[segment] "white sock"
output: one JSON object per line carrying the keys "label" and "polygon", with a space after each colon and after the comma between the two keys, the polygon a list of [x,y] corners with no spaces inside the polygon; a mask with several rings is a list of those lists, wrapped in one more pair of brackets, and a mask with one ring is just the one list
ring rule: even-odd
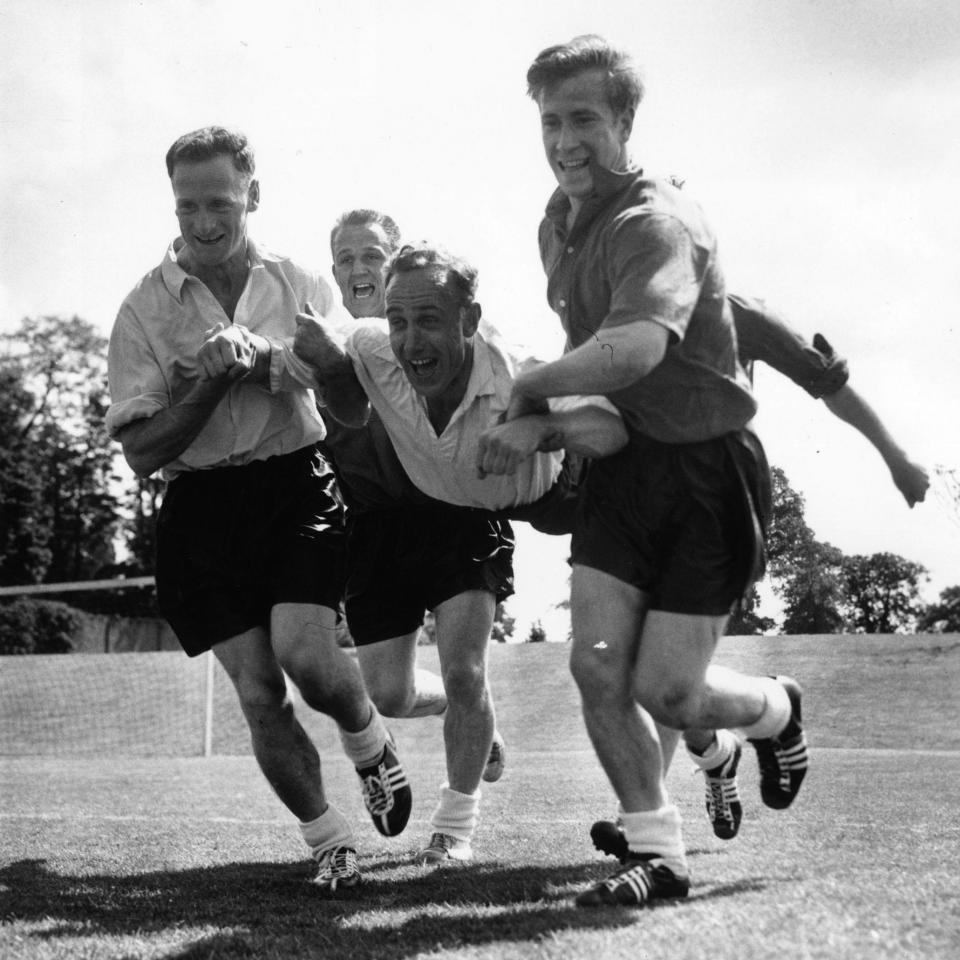
{"label": "white sock", "polygon": [[479,820],[479,806],[482,792],[478,789],[474,794],[467,794],[452,790],[446,782],[440,789],[440,800],[431,820],[432,829],[465,841],[470,840]]}
{"label": "white sock", "polygon": [[365,728],[356,732],[350,732],[338,727],[341,741],[344,751],[355,767],[360,768],[371,766],[379,760],[383,752],[387,737],[387,732],[380,715],[371,702],[371,719]]}
{"label": "white sock", "polygon": [[355,840],[352,826],[343,814],[330,803],[325,812],[313,820],[305,822],[300,822],[299,826],[305,842],[310,849],[312,855],[317,858],[328,850],[341,845],[355,848]]}
{"label": "white sock", "polygon": [[698,754],[687,745],[687,751],[690,758],[700,770],[711,770],[725,763],[734,752],[738,743],[738,739],[735,733],[729,730],[716,730],[713,742],[703,754]]}
{"label": "white sock", "polygon": [[768,739],[778,736],[788,724],[792,713],[792,707],[784,686],[772,677],[762,677],[757,679],[762,687],[765,699],[764,707],[760,717],[753,723],[741,728],[737,731],[747,739]]}
{"label": "white sock", "polygon": [[663,858],[669,868],[678,876],[684,876],[688,873],[681,827],[681,818],[678,808],[672,804],[666,804],[657,810],[634,812],[626,812],[620,807],[619,815],[629,850],[636,853],[655,854]]}

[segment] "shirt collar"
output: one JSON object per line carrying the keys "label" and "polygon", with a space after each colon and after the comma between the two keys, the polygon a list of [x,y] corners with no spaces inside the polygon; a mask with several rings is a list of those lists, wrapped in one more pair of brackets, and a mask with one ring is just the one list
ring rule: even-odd
{"label": "shirt collar", "polygon": [[[196,278],[187,273],[179,264],[177,258],[177,252],[185,245],[181,237],[176,237],[168,247],[161,265],[161,276],[165,286],[178,303],[182,303],[182,289],[187,280]],[[247,237],[247,253],[251,271],[264,267],[264,257],[257,248],[253,240]]]}
{"label": "shirt collar", "polygon": [[[644,173],[640,167],[630,166],[624,171],[615,171],[596,165],[593,172],[594,192],[584,203],[583,208],[588,212],[585,217],[578,216],[578,222],[588,222],[599,207],[603,205],[608,199],[624,190]],[[564,226],[571,206],[569,199],[558,186],[551,196],[546,207],[546,216],[557,225]]]}
{"label": "shirt collar", "polygon": [[465,394],[463,404],[468,407],[476,397],[492,395],[496,393],[495,375],[489,346],[478,331],[473,337],[473,363],[470,377]]}

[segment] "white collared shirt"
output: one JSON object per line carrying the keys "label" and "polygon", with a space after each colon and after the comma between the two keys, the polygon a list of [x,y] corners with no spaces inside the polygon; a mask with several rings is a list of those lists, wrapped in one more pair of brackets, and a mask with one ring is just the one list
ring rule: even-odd
{"label": "white collared shirt", "polygon": [[[478,477],[476,458],[480,435],[495,423],[508,406],[515,372],[522,372],[525,365],[509,354],[495,330],[483,320],[473,339],[473,363],[465,395],[441,434],[437,434],[428,417],[426,402],[413,388],[393,352],[385,326],[368,325],[349,334],[345,346],[370,401],[383,422],[404,469],[417,487],[433,498],[453,504],[491,510],[498,510],[533,502],[548,492],[560,472],[563,452],[536,453],[521,463],[514,475]],[[563,398],[568,401],[582,402],[581,398]]]}
{"label": "white collared shirt", "polygon": [[[323,439],[326,430],[315,406],[313,371],[292,354],[292,341],[296,326],[295,317],[308,301],[325,317],[335,310],[331,288],[321,276],[288,260],[260,250],[248,241],[249,274],[232,322],[268,339],[271,348],[269,384],[242,380],[233,384],[193,442],[162,471],[167,480],[185,471],[237,465],[295,451]],[[177,402],[188,392],[200,373],[196,355],[213,324],[231,322],[207,286],[180,268],[172,243],[161,264],[144,277],[124,301],[111,334],[108,363],[111,404],[105,420],[112,437],[132,421],[149,417]]]}

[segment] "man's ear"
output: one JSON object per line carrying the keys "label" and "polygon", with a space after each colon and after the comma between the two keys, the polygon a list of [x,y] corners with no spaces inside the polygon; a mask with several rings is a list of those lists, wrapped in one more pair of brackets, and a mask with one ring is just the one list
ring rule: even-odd
{"label": "man's ear", "polygon": [[618,122],[620,133],[620,142],[625,144],[629,139],[631,135],[635,116],[635,111],[633,107],[623,110],[618,118]]}
{"label": "man's ear", "polygon": [[259,180],[252,179],[248,188],[248,198],[246,208],[247,212],[252,212],[258,209],[260,197]]}
{"label": "man's ear", "polygon": [[462,330],[465,337],[472,337],[477,331],[482,311],[479,303],[475,302],[462,308],[461,321]]}

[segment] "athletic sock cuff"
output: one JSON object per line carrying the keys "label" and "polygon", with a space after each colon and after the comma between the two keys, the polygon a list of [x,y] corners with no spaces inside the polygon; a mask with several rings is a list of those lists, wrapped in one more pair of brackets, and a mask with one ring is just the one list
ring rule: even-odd
{"label": "athletic sock cuff", "polygon": [[762,686],[765,703],[760,717],[752,724],[741,728],[739,732],[747,739],[753,740],[774,738],[782,732],[789,722],[791,716],[792,708],[785,686],[772,677],[757,678]]}
{"label": "athletic sock cuff", "polygon": [[479,788],[474,794],[466,794],[453,790],[445,783],[440,790],[440,799],[431,821],[432,830],[469,842],[479,821],[479,809],[481,794]]}
{"label": "athletic sock cuff", "polygon": [[652,811],[628,812],[621,811],[620,816],[625,837],[630,851],[638,853],[656,854],[666,859],[685,863],[685,856],[681,825],[681,818],[678,808],[671,803]]}
{"label": "athletic sock cuff", "polygon": [[299,827],[305,842],[314,858],[318,858],[328,850],[340,846],[355,847],[354,833],[351,825],[342,812],[330,804],[322,815],[310,821],[300,822]]}
{"label": "athletic sock cuff", "polygon": [[382,719],[375,707],[371,702],[371,718],[366,727],[356,732],[349,732],[338,726],[338,731],[345,754],[358,769],[370,766],[377,762],[383,753],[387,738],[387,732]]}
{"label": "athletic sock cuff", "polygon": [[695,752],[687,745],[687,754],[700,770],[711,770],[723,764],[734,753],[738,741],[736,736],[731,730],[717,730],[714,741],[702,755]]}

